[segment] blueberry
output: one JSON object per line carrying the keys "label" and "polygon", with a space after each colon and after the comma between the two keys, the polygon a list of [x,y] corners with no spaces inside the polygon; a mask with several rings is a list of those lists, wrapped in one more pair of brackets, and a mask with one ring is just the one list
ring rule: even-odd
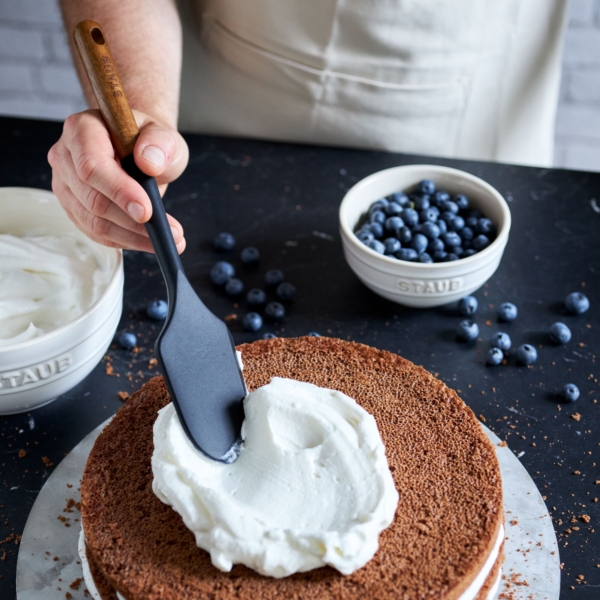
{"label": "blueberry", "polygon": [[365,244],[366,244],[370,241],[375,239],[375,238],[372,232],[364,229],[362,229],[357,232],[356,231],[356,236],[359,240]]}
{"label": "blueberry", "polygon": [[453,232],[448,232],[441,235],[441,237],[445,244],[447,248],[451,248],[456,246],[460,246],[461,242],[461,238],[457,233]]}
{"label": "blueberry", "polygon": [[262,290],[257,288],[253,288],[248,292],[247,297],[247,301],[250,305],[255,306],[263,305],[266,301],[266,293]]}
{"label": "blueberry", "polygon": [[424,263],[433,263],[433,258],[426,252],[422,252],[418,257],[417,262]]}
{"label": "blueberry", "polygon": [[242,293],[244,289],[244,285],[242,281],[236,278],[230,278],[225,285],[225,291],[229,296],[234,296],[238,295]]}
{"label": "blueberry", "polygon": [[466,250],[473,249],[475,254],[478,251],[474,250],[472,241],[463,239],[462,244],[461,244],[464,250]]}
{"label": "blueberry", "polygon": [[414,235],[410,243],[410,247],[417,251],[419,254],[425,251],[428,245],[429,241],[427,237],[421,233],[416,233],[418,234]]}
{"label": "blueberry", "polygon": [[430,254],[432,254],[438,251],[444,251],[445,246],[443,241],[441,239],[437,238],[430,241],[427,250]]}
{"label": "blueberry", "polygon": [[438,226],[440,230],[440,234],[443,234],[447,232],[447,224],[444,220],[440,219],[438,219],[438,221],[436,223]]}
{"label": "blueberry", "polygon": [[375,238],[382,238],[383,234],[383,225],[379,223],[370,223],[366,225],[365,224],[365,228],[372,232]]}
{"label": "blueberry", "polygon": [[223,285],[231,278],[235,276],[235,270],[233,266],[229,263],[224,261],[220,261],[215,264],[212,268],[210,272],[210,276],[212,281],[217,285]]}
{"label": "blueberry", "polygon": [[396,253],[396,257],[401,260],[413,262],[417,260],[418,256],[417,251],[412,248],[402,248]]}
{"label": "blueberry", "polygon": [[386,231],[395,233],[399,229],[404,226],[404,222],[401,217],[395,216],[387,218],[385,222],[384,227]]}
{"label": "blueberry", "polygon": [[517,360],[521,363],[525,365],[530,365],[534,363],[537,359],[537,351],[532,345],[528,344],[523,344],[517,348],[516,352]]}
{"label": "blueberry", "polygon": [[502,332],[498,332],[493,334],[490,340],[491,347],[496,347],[505,352],[509,350],[511,346],[511,340],[508,334]]}
{"label": "blueberry", "polygon": [[375,211],[370,215],[369,219],[369,223],[377,223],[384,224],[387,218],[386,214],[382,211],[378,210],[379,211]]}
{"label": "blueberry", "polygon": [[281,270],[276,269],[272,269],[265,273],[265,281],[266,285],[271,286],[276,286],[280,283],[284,281],[284,275]]}
{"label": "blueberry", "polygon": [[409,227],[414,227],[419,221],[419,215],[417,211],[413,209],[407,208],[402,211],[402,217],[405,223]]}
{"label": "blueberry", "polygon": [[130,332],[122,332],[118,338],[118,342],[120,347],[126,350],[132,350],[137,344],[137,339],[136,335]]}
{"label": "blueberry", "polygon": [[477,219],[478,221],[481,217],[482,219],[484,216],[482,212],[478,210],[472,210],[468,213],[468,217]]}
{"label": "blueberry", "polygon": [[401,242],[396,238],[390,238],[384,239],[385,255],[394,255],[397,251],[401,249]]}
{"label": "blueberry", "polygon": [[416,198],[414,201],[414,208],[419,211],[427,210],[431,205],[430,196],[425,194]]}
{"label": "blueberry", "polygon": [[296,288],[293,284],[286,282],[282,282],[277,286],[276,293],[277,297],[282,301],[288,302],[294,300],[296,293]]}
{"label": "blueberry", "polygon": [[433,259],[435,263],[441,262],[445,262],[448,253],[443,250],[438,250],[440,251],[435,251],[432,256]]}
{"label": "blueberry", "polygon": [[261,329],[263,324],[263,320],[260,314],[254,312],[250,312],[243,316],[242,322],[243,328],[247,331],[255,332]]}
{"label": "blueberry", "polygon": [[462,212],[462,210],[467,210],[469,207],[469,202],[466,196],[462,195],[463,194],[459,194],[454,197],[454,201]]}
{"label": "blueberry", "polygon": [[390,202],[384,209],[384,213],[389,217],[391,216],[395,216],[399,215],[402,211],[403,210],[402,206],[394,202]]}
{"label": "blueberry", "polygon": [[465,222],[466,226],[470,228],[474,231],[476,228],[478,223],[478,219],[475,217],[470,217],[465,220]]}
{"label": "blueberry", "polygon": [[383,198],[381,199],[376,201],[371,204],[371,205],[368,212],[370,216],[374,211],[382,211],[387,205],[388,207],[389,202],[387,199]]}
{"label": "blueberry", "polygon": [[501,364],[504,358],[504,355],[501,349],[497,347],[493,347],[488,350],[486,357],[486,364],[496,366]]}
{"label": "blueberry", "polygon": [[480,218],[475,229],[476,232],[480,234],[489,235],[493,229],[493,225],[491,220],[487,218]]}
{"label": "blueberry", "polygon": [[450,200],[446,202],[445,202],[442,207],[440,207],[443,211],[450,212],[451,212],[456,215],[459,211],[459,209],[458,205],[454,202]]}
{"label": "blueberry", "polygon": [[404,245],[408,244],[411,241],[412,237],[412,233],[409,227],[403,226],[405,227],[400,228],[397,233],[397,236],[400,242]]}
{"label": "blueberry", "polygon": [[460,216],[456,215],[451,221],[447,222],[448,228],[451,231],[455,232],[459,232],[465,227],[465,223],[464,219]]}
{"label": "blueberry", "polygon": [[269,332],[262,334],[262,339],[275,339],[278,337],[274,334]]}
{"label": "blueberry", "polygon": [[385,247],[383,243],[381,241],[374,239],[366,244],[369,248],[380,254],[384,254],[385,252]]}
{"label": "blueberry", "polygon": [[551,326],[550,331],[550,337],[552,341],[558,344],[565,344],[569,342],[572,336],[570,329],[564,323],[560,322],[556,322]]}
{"label": "blueberry", "polygon": [[398,204],[403,208],[409,206],[410,202],[409,198],[405,193],[401,192],[396,192],[389,196],[390,201],[394,202]]}
{"label": "blueberry", "polygon": [[467,258],[477,253],[477,251],[471,248],[467,249],[464,249],[462,258]]}
{"label": "blueberry", "polygon": [[509,322],[513,321],[517,318],[518,310],[514,303],[506,302],[499,305],[497,309],[497,313],[499,320]]}
{"label": "blueberry", "polygon": [[565,302],[565,306],[569,312],[576,314],[581,314],[585,312],[589,309],[590,303],[587,297],[583,294],[579,292],[573,292],[566,297]]}
{"label": "blueberry", "polygon": [[490,244],[490,240],[489,239],[486,235],[481,234],[476,237],[475,237],[473,241],[473,245],[476,250],[480,251],[486,248]]}
{"label": "blueberry", "polygon": [[474,322],[469,320],[464,320],[459,323],[456,333],[458,340],[468,342],[476,339],[479,334],[479,329],[478,325]]}
{"label": "blueberry", "polygon": [[433,208],[428,208],[420,212],[420,220],[423,224],[429,222],[434,223],[438,220],[439,212]]}
{"label": "blueberry", "polygon": [[463,254],[463,248],[460,246],[455,246],[457,247],[453,247],[451,251],[454,254],[459,258],[461,258]]}
{"label": "blueberry", "polygon": [[435,192],[433,196],[432,201],[433,206],[441,207],[445,202],[450,201],[450,196],[447,191],[440,190]]}
{"label": "blueberry", "polygon": [[321,337],[319,333],[312,331],[314,332],[309,332],[307,335],[311,337]]}
{"label": "blueberry", "polygon": [[448,252],[441,262],[449,262],[459,260],[459,255],[454,252]]}
{"label": "blueberry", "polygon": [[218,234],[214,240],[214,246],[216,250],[221,251],[231,251],[235,246],[236,241],[234,237],[229,233],[223,233]]}
{"label": "blueberry", "polygon": [[247,247],[242,250],[240,257],[243,264],[249,265],[258,263],[260,256],[258,249],[254,247]]}
{"label": "blueberry", "polygon": [[433,181],[424,179],[426,180],[419,181],[418,187],[417,189],[422,193],[431,195],[432,194],[436,191],[436,187]]}
{"label": "blueberry", "polygon": [[[449,211],[445,211],[440,214],[440,219],[442,220],[449,226],[450,223],[453,222],[456,216],[455,214]],[[447,228],[450,229],[450,227]]]}
{"label": "blueberry", "polygon": [[457,309],[460,315],[469,316],[476,313],[478,308],[478,303],[477,299],[473,296],[467,296],[459,300]]}
{"label": "blueberry", "polygon": [[440,233],[439,227],[434,223],[429,221],[422,224],[420,232],[429,240],[433,240],[439,237]]}
{"label": "blueberry", "polygon": [[266,305],[265,310],[265,315],[272,321],[281,321],[285,316],[285,308],[281,303],[277,302],[271,302]]}
{"label": "blueberry", "polygon": [[472,228],[467,226],[465,226],[458,232],[460,236],[463,241],[469,241],[473,240],[474,236],[474,233]]}
{"label": "blueberry", "polygon": [[579,398],[580,392],[578,388],[575,384],[570,383],[565,385],[562,389],[562,394],[567,402],[574,402]]}
{"label": "blueberry", "polygon": [[148,302],[146,308],[146,312],[149,318],[156,320],[163,320],[167,317],[168,311],[168,304],[163,300],[154,300]]}

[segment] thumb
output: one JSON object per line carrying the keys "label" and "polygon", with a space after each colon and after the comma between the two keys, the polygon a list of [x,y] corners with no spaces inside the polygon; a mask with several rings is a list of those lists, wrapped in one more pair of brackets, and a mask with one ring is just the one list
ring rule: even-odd
{"label": "thumb", "polygon": [[156,178],[159,184],[169,183],[179,177],[187,165],[189,153],[187,145],[180,134],[174,129],[163,125],[155,121],[150,121],[140,126],[140,132],[134,150],[134,158],[138,167],[145,173]]}

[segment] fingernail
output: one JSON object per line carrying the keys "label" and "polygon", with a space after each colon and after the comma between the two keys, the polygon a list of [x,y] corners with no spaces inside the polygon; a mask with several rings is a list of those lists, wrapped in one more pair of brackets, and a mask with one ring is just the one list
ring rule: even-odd
{"label": "fingernail", "polygon": [[131,217],[137,222],[141,222],[144,216],[144,209],[138,202],[132,202],[127,205],[127,210]]}
{"label": "fingernail", "polygon": [[163,167],[165,162],[165,155],[163,151],[157,147],[149,145],[144,148],[142,155],[143,157],[154,165],[158,167]]}
{"label": "fingernail", "polygon": [[178,229],[173,226],[171,226],[171,229],[174,240],[175,238],[176,240],[179,234],[179,233]]}

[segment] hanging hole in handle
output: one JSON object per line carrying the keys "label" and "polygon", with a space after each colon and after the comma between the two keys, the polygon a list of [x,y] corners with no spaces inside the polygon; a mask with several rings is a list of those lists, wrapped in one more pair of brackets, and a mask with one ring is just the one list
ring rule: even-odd
{"label": "hanging hole in handle", "polygon": [[105,41],[101,30],[95,27],[91,29],[91,34],[92,38],[96,44],[100,45],[104,45]]}

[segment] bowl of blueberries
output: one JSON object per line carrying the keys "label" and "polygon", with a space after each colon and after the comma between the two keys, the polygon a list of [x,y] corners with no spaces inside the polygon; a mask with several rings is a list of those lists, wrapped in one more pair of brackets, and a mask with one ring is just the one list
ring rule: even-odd
{"label": "bowl of blueberries", "polygon": [[512,219],[507,203],[499,192],[480,178],[460,170],[436,165],[406,165],[377,172],[360,181],[348,191],[341,204],[339,212],[340,228],[345,257],[350,267],[364,284],[379,295],[403,305],[421,308],[438,306],[456,301],[481,287],[496,271],[508,239]]}

